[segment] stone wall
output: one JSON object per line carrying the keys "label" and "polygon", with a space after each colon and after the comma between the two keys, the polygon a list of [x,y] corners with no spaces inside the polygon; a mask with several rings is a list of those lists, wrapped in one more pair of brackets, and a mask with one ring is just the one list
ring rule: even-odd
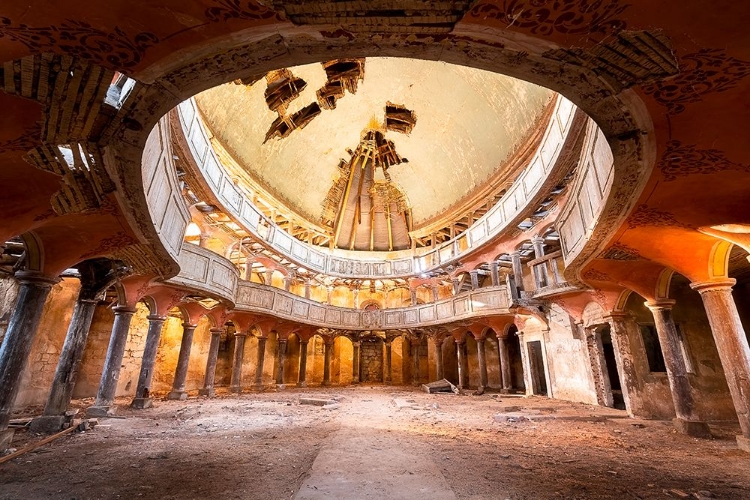
{"label": "stone wall", "polygon": [[364,383],[383,383],[383,364],[384,350],[383,341],[378,338],[368,338],[362,340],[360,351],[361,381]]}

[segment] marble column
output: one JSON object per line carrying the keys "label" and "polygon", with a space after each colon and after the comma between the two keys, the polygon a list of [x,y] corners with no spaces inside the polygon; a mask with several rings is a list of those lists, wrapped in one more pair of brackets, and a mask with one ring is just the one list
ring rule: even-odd
{"label": "marble column", "polygon": [[94,405],[86,409],[87,416],[107,416],[114,413],[113,404],[115,397],[130,325],[135,308],[126,306],[117,306],[113,308],[115,317],[109,344]]}
{"label": "marble column", "polygon": [[487,387],[488,383],[488,377],[486,364],[485,347],[485,337],[481,337],[476,340],[477,348],[477,352],[479,368],[480,381],[479,386],[479,393],[483,392]]}
{"label": "marble column", "polygon": [[512,389],[512,385],[511,370],[509,352],[509,337],[507,336],[497,337],[498,347],[498,357],[500,365],[501,374],[502,390],[503,393],[510,393]]}
{"label": "marble column", "polygon": [[360,351],[361,343],[357,341],[352,343],[353,347],[352,377],[353,383],[360,383]]}
{"label": "marble column", "polygon": [[475,271],[470,271],[471,287],[472,291],[479,288],[479,280],[478,271],[474,270]]}
{"label": "marble column", "polygon": [[283,389],[284,383],[284,366],[286,358],[286,353],[288,340],[279,338],[277,344],[277,354],[275,376],[277,386]]}
{"label": "marble column", "polygon": [[711,437],[710,432],[706,423],[701,420],[694,400],[685,362],[680,346],[680,339],[672,317],[673,300],[663,300],[658,302],[647,302],[646,305],[652,312],[665,364],[676,415],[673,421],[678,431],[696,437]]}
{"label": "marble column", "polygon": [[242,393],[242,368],[244,357],[244,353],[245,341],[247,337],[247,333],[241,332],[234,333],[235,340],[231,378],[231,381],[229,391],[232,393]]}
{"label": "marble column", "polygon": [[149,326],[140,369],[138,382],[135,396],[131,403],[131,407],[139,409],[144,409],[152,406],[152,400],[150,392],[152,377],[163,325],[166,319],[164,316],[150,315],[147,318],[149,322]]}
{"label": "marble column", "polygon": [[299,369],[298,380],[297,387],[306,387],[306,370],[307,360],[308,340],[300,339],[300,348]]}
{"label": "marble column", "polygon": [[330,377],[330,368],[332,355],[333,339],[326,338],[324,341],[324,369],[322,385],[324,386],[328,386],[331,384]]}
{"label": "marble column", "polygon": [[732,288],[736,282],[733,278],[727,280],[698,283],[692,283],[691,287],[699,292],[703,301],[716,345],[741,429],[741,435],[737,436],[738,446],[745,451],[750,452],[750,349],[746,335],[738,314],[737,308],[732,296]]}
{"label": "marble column", "polygon": [[258,337],[257,352],[257,357],[255,379],[254,385],[257,390],[263,387],[262,376],[263,378],[263,368],[265,356],[265,349],[267,337]]}
{"label": "marble column", "polygon": [[436,380],[442,380],[444,377],[443,350],[442,351],[443,337],[433,337],[432,340],[435,348]]}
{"label": "marble column", "polygon": [[392,340],[385,339],[385,352],[384,375],[384,383],[389,385],[392,384],[392,352],[391,348]]}
{"label": "marble column", "polygon": [[185,386],[193,335],[197,325],[183,323],[183,332],[181,342],[180,350],[173,383],[172,391],[168,394],[167,399],[174,400],[183,400],[187,399],[187,393],[185,390]]}
{"label": "marble column", "polygon": [[490,270],[491,282],[492,286],[500,286],[499,264],[497,261],[493,261],[490,265]]}
{"label": "marble column", "polygon": [[460,389],[464,389],[468,387],[468,382],[467,377],[468,375],[466,367],[465,344],[466,346],[465,340],[456,340],[457,354],[458,376],[458,386]]}
{"label": "marble column", "polygon": [[210,328],[211,337],[210,341],[203,386],[199,391],[199,395],[206,396],[210,398],[215,396],[215,374],[221,337],[221,335],[224,331],[224,327]]}
{"label": "marble column", "polygon": [[14,430],[8,428],[11,413],[20,385],[21,379],[41,317],[44,304],[53,284],[57,283],[59,279],[46,276],[39,273],[27,271],[19,271],[15,275],[20,284],[15,306],[11,315],[3,342],[0,346],[0,452],[9,447]]}
{"label": "marble column", "polygon": [[416,386],[420,385],[420,357],[419,359],[420,339],[411,339],[411,355],[413,364],[412,369],[412,384]]}
{"label": "marble column", "polygon": [[643,415],[643,402],[638,383],[638,377],[630,341],[629,329],[636,326],[631,318],[623,313],[612,313],[604,318],[609,323],[611,336],[623,397],[628,414],[632,417]]}

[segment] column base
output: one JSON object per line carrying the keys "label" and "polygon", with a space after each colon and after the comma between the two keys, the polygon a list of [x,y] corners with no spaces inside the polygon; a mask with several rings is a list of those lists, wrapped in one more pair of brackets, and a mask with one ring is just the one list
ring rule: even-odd
{"label": "column base", "polygon": [[499,392],[502,394],[510,394],[512,393],[512,389],[507,389],[503,388],[502,390],[501,388]]}
{"label": "column base", "polygon": [[134,398],[131,403],[130,407],[137,409],[147,409],[153,407],[153,400],[149,397],[147,398]]}
{"label": "column base", "polygon": [[229,390],[230,393],[241,394],[243,391],[242,387],[238,386],[231,386],[230,385]]}
{"label": "column base", "polygon": [[330,382],[325,382],[325,381],[321,383],[322,388],[323,387],[327,387],[332,385],[331,384]]}
{"label": "column base", "polygon": [[672,422],[678,432],[694,437],[703,438],[712,438],[709,427],[705,422],[699,421],[690,421],[679,418],[674,418]]}
{"label": "column base", "polygon": [[212,399],[215,395],[215,389],[213,388],[203,388],[199,389],[198,394],[201,396],[206,396]]}
{"label": "column base", "polygon": [[303,381],[304,382],[298,382],[296,385],[296,387],[300,388],[304,388],[307,387],[307,383]]}
{"label": "column base", "polygon": [[181,400],[179,401],[185,400],[189,397],[186,391],[171,391],[167,396],[168,401],[169,400]]}
{"label": "column base", "polygon": [[286,389],[286,385],[284,384],[276,384],[277,390],[284,390]]}
{"label": "column base", "polygon": [[35,417],[31,422],[29,428],[31,432],[47,434],[53,434],[62,430],[64,425],[68,419],[63,415],[55,415],[51,416],[43,416]]}
{"label": "column base", "polygon": [[114,415],[116,410],[114,406],[108,406],[91,406],[86,409],[86,415],[90,417],[108,417]]}
{"label": "column base", "polygon": [[14,435],[15,429],[10,428],[12,429],[8,429],[0,431],[0,454],[6,450],[11,447],[11,443]]}
{"label": "column base", "polygon": [[[738,446],[739,449],[746,452],[750,453],[750,438],[741,435],[737,435],[736,438]],[[1,445],[0,449],[2,449]]]}

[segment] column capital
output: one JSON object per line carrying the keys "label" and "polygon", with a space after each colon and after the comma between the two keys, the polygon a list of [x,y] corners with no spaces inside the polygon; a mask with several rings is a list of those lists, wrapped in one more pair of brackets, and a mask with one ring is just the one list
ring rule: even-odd
{"label": "column capital", "polygon": [[197,324],[183,323],[182,325],[183,329],[193,329],[193,330],[197,328]]}
{"label": "column capital", "polygon": [[246,337],[249,335],[248,332],[243,332],[239,331],[241,332],[235,332],[234,335],[235,338],[242,337]]}
{"label": "column capital", "polygon": [[361,342],[359,341],[355,341],[353,342],[352,343],[353,347],[359,347],[361,346]]}
{"label": "column capital", "polygon": [[133,314],[136,312],[136,308],[125,305],[117,305],[112,308],[115,314],[115,315],[124,314]]}
{"label": "column capital", "polygon": [[224,331],[224,327],[213,327],[209,330],[212,335],[221,335]]}
{"label": "column capital", "polygon": [[20,284],[28,284],[37,286],[41,288],[49,288],[53,285],[61,281],[61,278],[57,277],[48,276],[40,272],[36,271],[21,270],[16,272],[14,276]]}
{"label": "column capital", "polygon": [[309,343],[309,339],[300,338],[300,344],[307,344]]}
{"label": "column capital", "polygon": [[164,316],[149,314],[146,319],[150,321],[151,322],[163,322],[167,320],[166,316]]}
{"label": "column capital", "polygon": [[672,299],[658,299],[653,301],[650,300],[645,302],[646,307],[653,311],[660,309],[667,310],[671,310],[676,303],[676,301]]}
{"label": "column capital", "polygon": [[278,338],[277,341],[279,343],[286,343],[288,342],[288,338]]}
{"label": "column capital", "polygon": [[731,291],[732,287],[736,284],[736,279],[732,278],[727,278],[725,279],[711,280],[707,281],[690,283],[690,287],[702,294],[706,292],[715,291],[723,291],[727,290]]}

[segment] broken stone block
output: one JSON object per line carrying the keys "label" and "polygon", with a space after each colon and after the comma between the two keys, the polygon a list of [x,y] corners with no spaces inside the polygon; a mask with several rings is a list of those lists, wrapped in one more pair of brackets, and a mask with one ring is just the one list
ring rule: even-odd
{"label": "broken stone block", "polygon": [[331,399],[313,398],[308,397],[304,398],[301,397],[299,400],[299,405],[308,405],[321,406],[332,405],[336,403],[336,401]]}
{"label": "broken stone block", "polygon": [[422,385],[423,390],[429,394],[445,392],[445,393],[452,392],[458,394],[459,392],[458,388],[446,379],[441,379],[441,380]]}
{"label": "broken stone block", "polygon": [[66,422],[71,420],[64,415],[55,415],[51,416],[40,416],[33,419],[30,424],[29,428],[31,432],[45,434],[53,434],[62,430]]}

